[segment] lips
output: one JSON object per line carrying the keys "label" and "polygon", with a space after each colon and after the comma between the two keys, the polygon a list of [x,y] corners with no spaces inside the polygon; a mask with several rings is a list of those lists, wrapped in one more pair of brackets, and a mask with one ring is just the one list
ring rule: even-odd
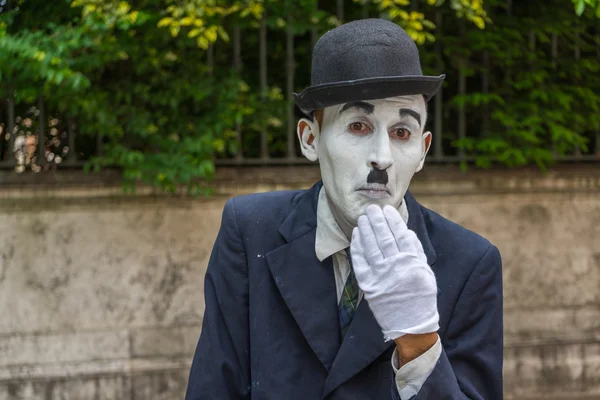
{"label": "lips", "polygon": [[386,198],[392,196],[389,190],[386,185],[380,184],[376,184],[372,183],[361,187],[357,190],[360,194],[373,199],[379,199]]}

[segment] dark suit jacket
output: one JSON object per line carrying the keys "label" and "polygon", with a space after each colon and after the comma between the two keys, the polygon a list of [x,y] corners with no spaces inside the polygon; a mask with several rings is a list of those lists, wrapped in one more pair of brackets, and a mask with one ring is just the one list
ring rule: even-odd
{"label": "dark suit jacket", "polygon": [[[205,279],[205,311],[202,330],[193,361],[186,396],[186,400],[225,400],[229,399],[278,400],[304,400],[399,399],[390,362],[394,342],[385,343],[379,326],[373,316],[366,301],[361,302],[344,340],[340,343],[337,300],[331,257],[321,264],[315,254],[316,208],[320,182],[308,191],[288,191],[249,195],[229,200],[225,206],[220,230],[213,249]],[[477,399],[494,400],[502,398],[503,329],[501,260],[498,250],[485,239],[423,207],[408,193],[405,198],[409,213],[409,228],[417,233],[437,280],[442,354],[432,373],[414,399]]]}

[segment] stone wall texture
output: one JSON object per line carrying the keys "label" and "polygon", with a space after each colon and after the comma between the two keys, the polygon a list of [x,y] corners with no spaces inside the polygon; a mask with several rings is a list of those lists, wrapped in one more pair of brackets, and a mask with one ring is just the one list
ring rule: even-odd
{"label": "stone wall texture", "polygon": [[[0,175],[0,400],[88,400],[119,399],[170,400],[183,398],[191,359],[203,323],[203,277],[225,202],[230,196],[261,191],[308,187],[319,178],[317,167],[299,167],[224,168],[218,172],[215,194],[207,199],[160,195],[147,188],[140,188],[136,195],[124,195],[111,177],[82,178],[78,173],[29,178]],[[504,260],[505,388],[506,399],[600,399],[600,165],[573,165],[557,168],[545,174],[532,170],[507,171],[501,170],[459,172],[450,167],[430,167],[416,177],[410,190],[421,203],[486,237],[499,247]]]}

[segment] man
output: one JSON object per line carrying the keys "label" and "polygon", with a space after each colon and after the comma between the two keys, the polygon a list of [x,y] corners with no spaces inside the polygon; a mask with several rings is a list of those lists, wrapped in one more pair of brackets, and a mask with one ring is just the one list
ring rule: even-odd
{"label": "man", "polygon": [[399,26],[383,20],[360,20],[343,25],[325,34],[314,47],[311,86],[295,96],[297,106],[309,116],[298,122],[298,135],[304,156],[319,163],[323,181],[307,191],[274,192],[238,197],[227,202],[205,279],[206,308],[202,331],[191,370],[186,399],[277,399],[483,399],[502,399],[502,303],[501,260],[498,250],[486,240],[419,205],[407,190],[413,174],[421,169],[433,135],[423,131],[427,117],[426,103],[440,87],[444,77],[423,77],[416,46]]}

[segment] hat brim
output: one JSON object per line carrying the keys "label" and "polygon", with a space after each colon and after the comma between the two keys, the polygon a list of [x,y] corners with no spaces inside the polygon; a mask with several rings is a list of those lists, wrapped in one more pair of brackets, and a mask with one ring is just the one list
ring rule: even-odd
{"label": "hat brim", "polygon": [[411,76],[367,78],[356,80],[323,84],[311,86],[303,90],[298,94],[294,93],[293,97],[300,110],[309,115],[315,110],[352,101],[381,99],[391,97],[422,94],[427,102],[435,95],[442,85],[445,75],[438,76]]}

